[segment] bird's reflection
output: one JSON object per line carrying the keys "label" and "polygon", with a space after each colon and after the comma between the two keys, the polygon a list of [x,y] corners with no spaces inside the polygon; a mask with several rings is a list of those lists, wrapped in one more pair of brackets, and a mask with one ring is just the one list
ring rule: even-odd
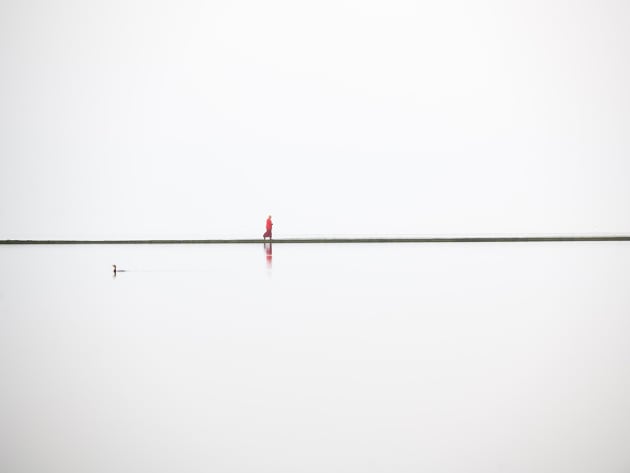
{"label": "bird's reflection", "polygon": [[270,242],[268,243],[264,243],[264,247],[266,256],[267,266],[270,270],[272,266],[272,243]]}

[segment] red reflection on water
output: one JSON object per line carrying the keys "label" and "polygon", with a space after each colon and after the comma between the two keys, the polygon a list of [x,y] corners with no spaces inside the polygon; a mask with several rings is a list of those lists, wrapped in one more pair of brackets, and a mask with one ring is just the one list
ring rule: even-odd
{"label": "red reflection on water", "polygon": [[266,257],[267,265],[270,269],[272,265],[272,244],[270,243],[265,243],[264,246]]}

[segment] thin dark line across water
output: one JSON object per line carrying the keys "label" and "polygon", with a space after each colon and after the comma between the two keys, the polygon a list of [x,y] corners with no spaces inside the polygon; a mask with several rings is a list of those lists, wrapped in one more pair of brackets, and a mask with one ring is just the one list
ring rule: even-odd
{"label": "thin dark line across water", "polygon": [[[326,238],[322,237],[312,238],[283,238],[271,240],[274,244],[291,244],[362,243],[507,243],[530,242],[597,242],[630,241],[630,235],[598,236],[593,235],[589,236],[521,236],[499,237],[360,237]],[[256,239],[228,238],[230,239],[136,239],[114,240],[0,240],[0,245],[84,245],[95,244],[99,245],[128,244],[140,244],[144,245],[153,244],[250,244],[269,243],[270,240]]]}

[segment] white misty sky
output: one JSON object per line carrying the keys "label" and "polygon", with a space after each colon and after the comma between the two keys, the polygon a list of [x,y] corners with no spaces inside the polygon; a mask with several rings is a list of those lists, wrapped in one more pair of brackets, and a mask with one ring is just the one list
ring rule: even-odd
{"label": "white misty sky", "polygon": [[364,234],[630,233],[630,3],[623,1],[363,1],[102,1],[7,1],[0,2],[0,238],[158,238],[231,236],[260,237],[267,214],[274,215],[274,236]]}

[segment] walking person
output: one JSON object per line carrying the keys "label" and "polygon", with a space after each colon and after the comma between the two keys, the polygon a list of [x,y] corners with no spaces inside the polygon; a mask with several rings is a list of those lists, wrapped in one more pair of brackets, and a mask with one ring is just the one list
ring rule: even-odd
{"label": "walking person", "polygon": [[272,225],[273,227],[272,219],[271,215],[269,215],[266,221],[266,231],[263,235],[263,239],[265,239],[268,237],[271,241],[272,237]]}

